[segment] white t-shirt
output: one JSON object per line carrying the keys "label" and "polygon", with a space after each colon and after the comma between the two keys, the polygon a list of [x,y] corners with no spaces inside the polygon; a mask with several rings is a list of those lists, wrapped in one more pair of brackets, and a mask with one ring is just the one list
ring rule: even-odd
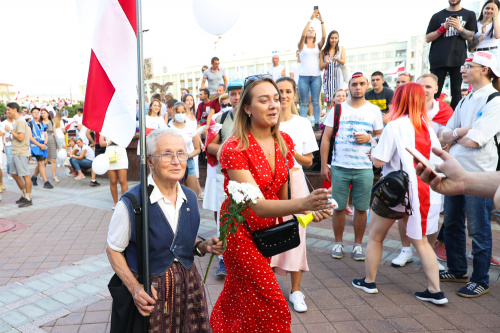
{"label": "white t-shirt", "polygon": [[[280,122],[280,131],[287,133],[291,137],[293,141],[295,146],[295,150],[298,154],[305,155],[313,152],[319,150],[314,132],[308,120],[295,114],[292,119],[288,121],[284,122],[285,121]],[[294,159],[294,168],[302,168],[302,166]]]}
{"label": "white t-shirt", "polygon": [[497,91],[490,83],[464,98],[463,103],[459,102],[452,116],[447,123],[447,130],[451,130],[462,127],[472,127],[465,136],[479,145],[476,149],[470,149],[458,144],[454,144],[450,150],[450,154],[455,157],[466,171],[473,172],[496,171],[498,160],[497,148],[494,141],[494,136],[499,136],[500,128],[500,97],[493,98],[487,105],[486,101],[489,95]]}
{"label": "white t-shirt", "polygon": [[84,144],[81,149],[79,149],[80,154],[84,149],[85,151],[85,159],[92,161],[93,161],[95,157],[95,153],[92,148],[85,144]]}
{"label": "white t-shirt", "polygon": [[193,126],[192,127],[192,122],[187,123],[189,122],[186,121],[184,128],[181,129],[174,126],[174,124],[173,120],[171,120],[168,125],[168,126],[177,130],[181,133],[183,137],[186,144],[186,150],[188,154],[194,151],[193,137],[197,134],[197,128]]}
{"label": "white t-shirt", "polygon": [[301,63],[296,62],[290,66],[290,74],[293,73],[294,73],[294,79],[296,84],[298,85],[298,79],[299,79]]}
{"label": "white t-shirt", "polygon": [[316,43],[313,49],[309,48],[305,45],[303,46],[302,51],[299,52],[301,61],[300,74],[302,76],[320,76],[321,74],[319,58],[320,51]]}
{"label": "white t-shirt", "polygon": [[282,77],[282,73],[285,67],[282,65],[278,64],[278,66],[274,67],[274,65],[271,65],[268,69],[267,73],[272,76],[273,80],[276,81],[280,78]]}
{"label": "white t-shirt", "polygon": [[[335,145],[332,156],[332,165],[345,168],[358,169],[372,169],[372,163],[367,155],[371,148],[371,143],[358,144],[355,140],[353,135],[357,132],[372,132],[383,129],[383,125],[382,116],[379,108],[367,101],[362,107],[355,109],[349,106],[346,100],[341,106],[342,110],[339,122],[339,129],[335,139]],[[333,127],[334,123],[334,117],[335,113],[330,111],[323,125]]]}
{"label": "white t-shirt", "polygon": [[[478,45],[477,48],[485,48],[499,46],[499,41],[495,38],[494,33],[492,37],[489,36],[489,35],[493,25],[492,22],[488,24],[487,23],[486,31],[484,36],[482,40]],[[482,33],[482,31],[483,25],[479,22],[477,22],[477,26],[478,32]]]}
{"label": "white t-shirt", "polygon": [[165,121],[163,117],[155,117],[147,115],[146,116],[146,128],[157,129],[161,128],[166,127]]}
{"label": "white t-shirt", "polygon": [[[130,224],[131,224],[130,217],[124,202],[120,200],[116,206],[110,221],[107,240],[109,247],[115,251],[119,252],[123,252],[128,245],[131,237]],[[178,221],[179,213],[183,203],[188,201],[179,183],[177,186],[177,197],[175,205],[165,197],[163,195],[156,185],[151,174],[148,177],[148,184],[155,186],[149,198],[152,204],[157,203],[165,216],[174,234],[176,233]]]}
{"label": "white t-shirt", "polygon": [[[5,146],[11,146],[12,135],[10,133],[12,129],[13,125],[13,123],[9,122],[7,119],[0,123],[2,128],[5,132],[4,138],[3,139]],[[8,131],[4,128],[7,126],[8,126],[10,130]]]}

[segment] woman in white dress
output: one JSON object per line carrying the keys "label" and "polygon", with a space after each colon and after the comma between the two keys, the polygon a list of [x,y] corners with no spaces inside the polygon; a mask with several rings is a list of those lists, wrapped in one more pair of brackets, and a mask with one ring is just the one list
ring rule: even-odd
{"label": "woman in white dress", "polygon": [[201,153],[200,140],[196,130],[196,128],[187,125],[186,121],[188,112],[186,104],[182,102],[176,102],[173,107],[173,118],[168,125],[170,127],[175,128],[181,132],[185,140],[188,154],[185,185],[194,191],[197,195],[201,194],[196,192],[198,183],[195,172],[195,167],[193,158]]}
{"label": "woman in white dress", "polygon": [[108,177],[110,181],[110,190],[114,202],[113,209],[118,202],[118,181],[120,184],[122,194],[128,191],[127,177],[128,167],[128,159],[126,149],[107,139],[101,135],[99,139],[99,143],[101,147],[106,147],[105,155],[106,154],[110,160],[108,172]]}
{"label": "woman in white dress", "polygon": [[500,70],[500,61],[499,43],[498,39],[500,39],[500,27],[498,15],[500,6],[500,2],[497,0],[488,0],[484,4],[480,15],[477,22],[477,32],[474,36],[473,42],[469,44],[469,52],[480,51],[487,51],[495,55],[497,59],[497,69]]}
{"label": "woman in white dress", "polygon": [[[300,198],[308,196],[309,192],[302,166],[311,167],[313,160],[312,152],[319,150],[317,143],[316,138],[308,120],[299,116],[294,103],[296,95],[295,81],[289,77],[284,77],[277,80],[277,85],[281,95],[281,117],[279,130],[288,134],[292,138],[295,148],[294,158],[296,162],[290,171],[291,187],[291,198]],[[284,275],[290,272],[292,287],[289,296],[289,300],[294,306],[295,312],[303,312],[307,311],[307,306],[304,300],[304,296],[300,289],[302,273],[309,271],[306,253],[306,229],[299,225],[299,233],[301,241],[299,246],[293,249],[273,257],[271,261],[271,265],[275,270],[275,274]],[[284,218],[285,221],[290,218]]]}

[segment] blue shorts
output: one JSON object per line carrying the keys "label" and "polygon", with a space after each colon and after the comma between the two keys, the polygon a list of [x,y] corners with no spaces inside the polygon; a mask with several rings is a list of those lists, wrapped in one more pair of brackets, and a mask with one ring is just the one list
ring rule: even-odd
{"label": "blue shorts", "polygon": [[191,158],[190,157],[187,161],[187,165],[186,172],[187,176],[191,175],[195,175],[196,174],[195,169],[195,164],[193,159]]}

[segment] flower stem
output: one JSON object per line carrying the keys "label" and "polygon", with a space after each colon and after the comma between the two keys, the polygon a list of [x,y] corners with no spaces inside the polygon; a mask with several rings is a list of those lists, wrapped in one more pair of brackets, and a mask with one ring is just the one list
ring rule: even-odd
{"label": "flower stem", "polygon": [[212,253],[207,267],[203,282],[205,285],[206,281],[208,275],[208,272],[215,254]]}

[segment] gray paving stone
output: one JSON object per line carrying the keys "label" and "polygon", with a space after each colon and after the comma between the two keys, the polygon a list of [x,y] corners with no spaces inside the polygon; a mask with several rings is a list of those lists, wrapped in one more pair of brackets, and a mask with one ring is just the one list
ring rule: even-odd
{"label": "gray paving stone", "polygon": [[54,320],[70,314],[70,313],[71,312],[66,309],[62,309],[55,311],[48,314],[44,316],[40,317],[33,321],[33,325],[40,326],[44,325]]}
{"label": "gray paving stone", "polygon": [[64,304],[61,303],[49,297],[45,297],[33,303],[35,305],[50,312],[52,312],[60,309],[64,307]]}
{"label": "gray paving stone", "polygon": [[54,279],[53,276],[48,276],[38,280],[49,285],[52,287],[57,286],[55,285],[60,285],[61,282],[57,280]]}
{"label": "gray paving stone", "polygon": [[34,319],[44,315],[48,312],[47,311],[39,307],[32,304],[28,304],[17,309],[18,312],[32,319]]}
{"label": "gray paving stone", "polygon": [[93,296],[91,296],[85,299],[80,300],[74,303],[67,306],[66,309],[72,312],[94,303],[97,302],[103,298],[96,295]]}
{"label": "gray paving stone", "polygon": [[68,270],[66,270],[65,273],[59,273],[52,275],[51,278],[59,282],[55,285],[59,285],[61,282],[65,283],[74,280],[76,276],[70,274],[66,274],[67,271],[68,273]]}
{"label": "gray paving stone", "polygon": [[8,331],[12,329],[12,326],[8,324],[2,320],[0,320],[0,333],[8,332]]}
{"label": "gray paving stone", "polygon": [[313,238],[306,238],[306,245],[309,246],[315,246],[313,245],[319,241],[320,240]]}
{"label": "gray paving stone", "polygon": [[11,290],[11,292],[21,297],[22,298],[26,298],[31,296],[37,293],[37,291],[33,289],[26,286],[21,286]]}
{"label": "gray paving stone", "polygon": [[39,280],[35,280],[35,281],[28,282],[28,283],[24,285],[35,290],[39,292],[41,292],[51,288],[52,286],[47,283],[43,282]]}
{"label": "gray paving stone", "polygon": [[21,299],[21,297],[15,294],[10,291],[7,291],[0,293],[0,301],[5,304],[9,304],[17,301]]}
{"label": "gray paving stone", "polygon": [[0,319],[11,325],[13,327],[17,327],[30,321],[30,318],[14,310],[3,313],[3,314],[0,315]]}
{"label": "gray paving stone", "polygon": [[30,323],[28,324],[26,324],[19,327],[19,331],[23,333],[46,333],[44,330]]}
{"label": "gray paving stone", "polygon": [[102,269],[100,266],[96,265],[91,262],[80,265],[78,267],[84,270],[92,273],[98,271]]}
{"label": "gray paving stone", "polygon": [[398,240],[388,240],[386,239],[383,243],[384,246],[393,248],[397,249],[401,247],[401,242]]}
{"label": "gray paving stone", "polygon": [[53,299],[64,304],[68,305],[77,301],[79,300],[74,296],[64,291],[62,291],[52,295],[52,297]]}
{"label": "gray paving stone", "polygon": [[109,280],[106,280],[101,278],[98,278],[90,280],[87,282],[101,289],[106,289],[109,283]]}
{"label": "gray paving stone", "polygon": [[96,294],[100,292],[102,292],[105,287],[98,287],[92,284],[88,283],[82,283],[84,284],[77,285],[76,288],[77,289],[87,294]]}
{"label": "gray paving stone", "polygon": [[327,249],[333,246],[333,242],[328,240],[321,240],[317,242],[313,245],[313,246],[317,248],[323,249]]}

